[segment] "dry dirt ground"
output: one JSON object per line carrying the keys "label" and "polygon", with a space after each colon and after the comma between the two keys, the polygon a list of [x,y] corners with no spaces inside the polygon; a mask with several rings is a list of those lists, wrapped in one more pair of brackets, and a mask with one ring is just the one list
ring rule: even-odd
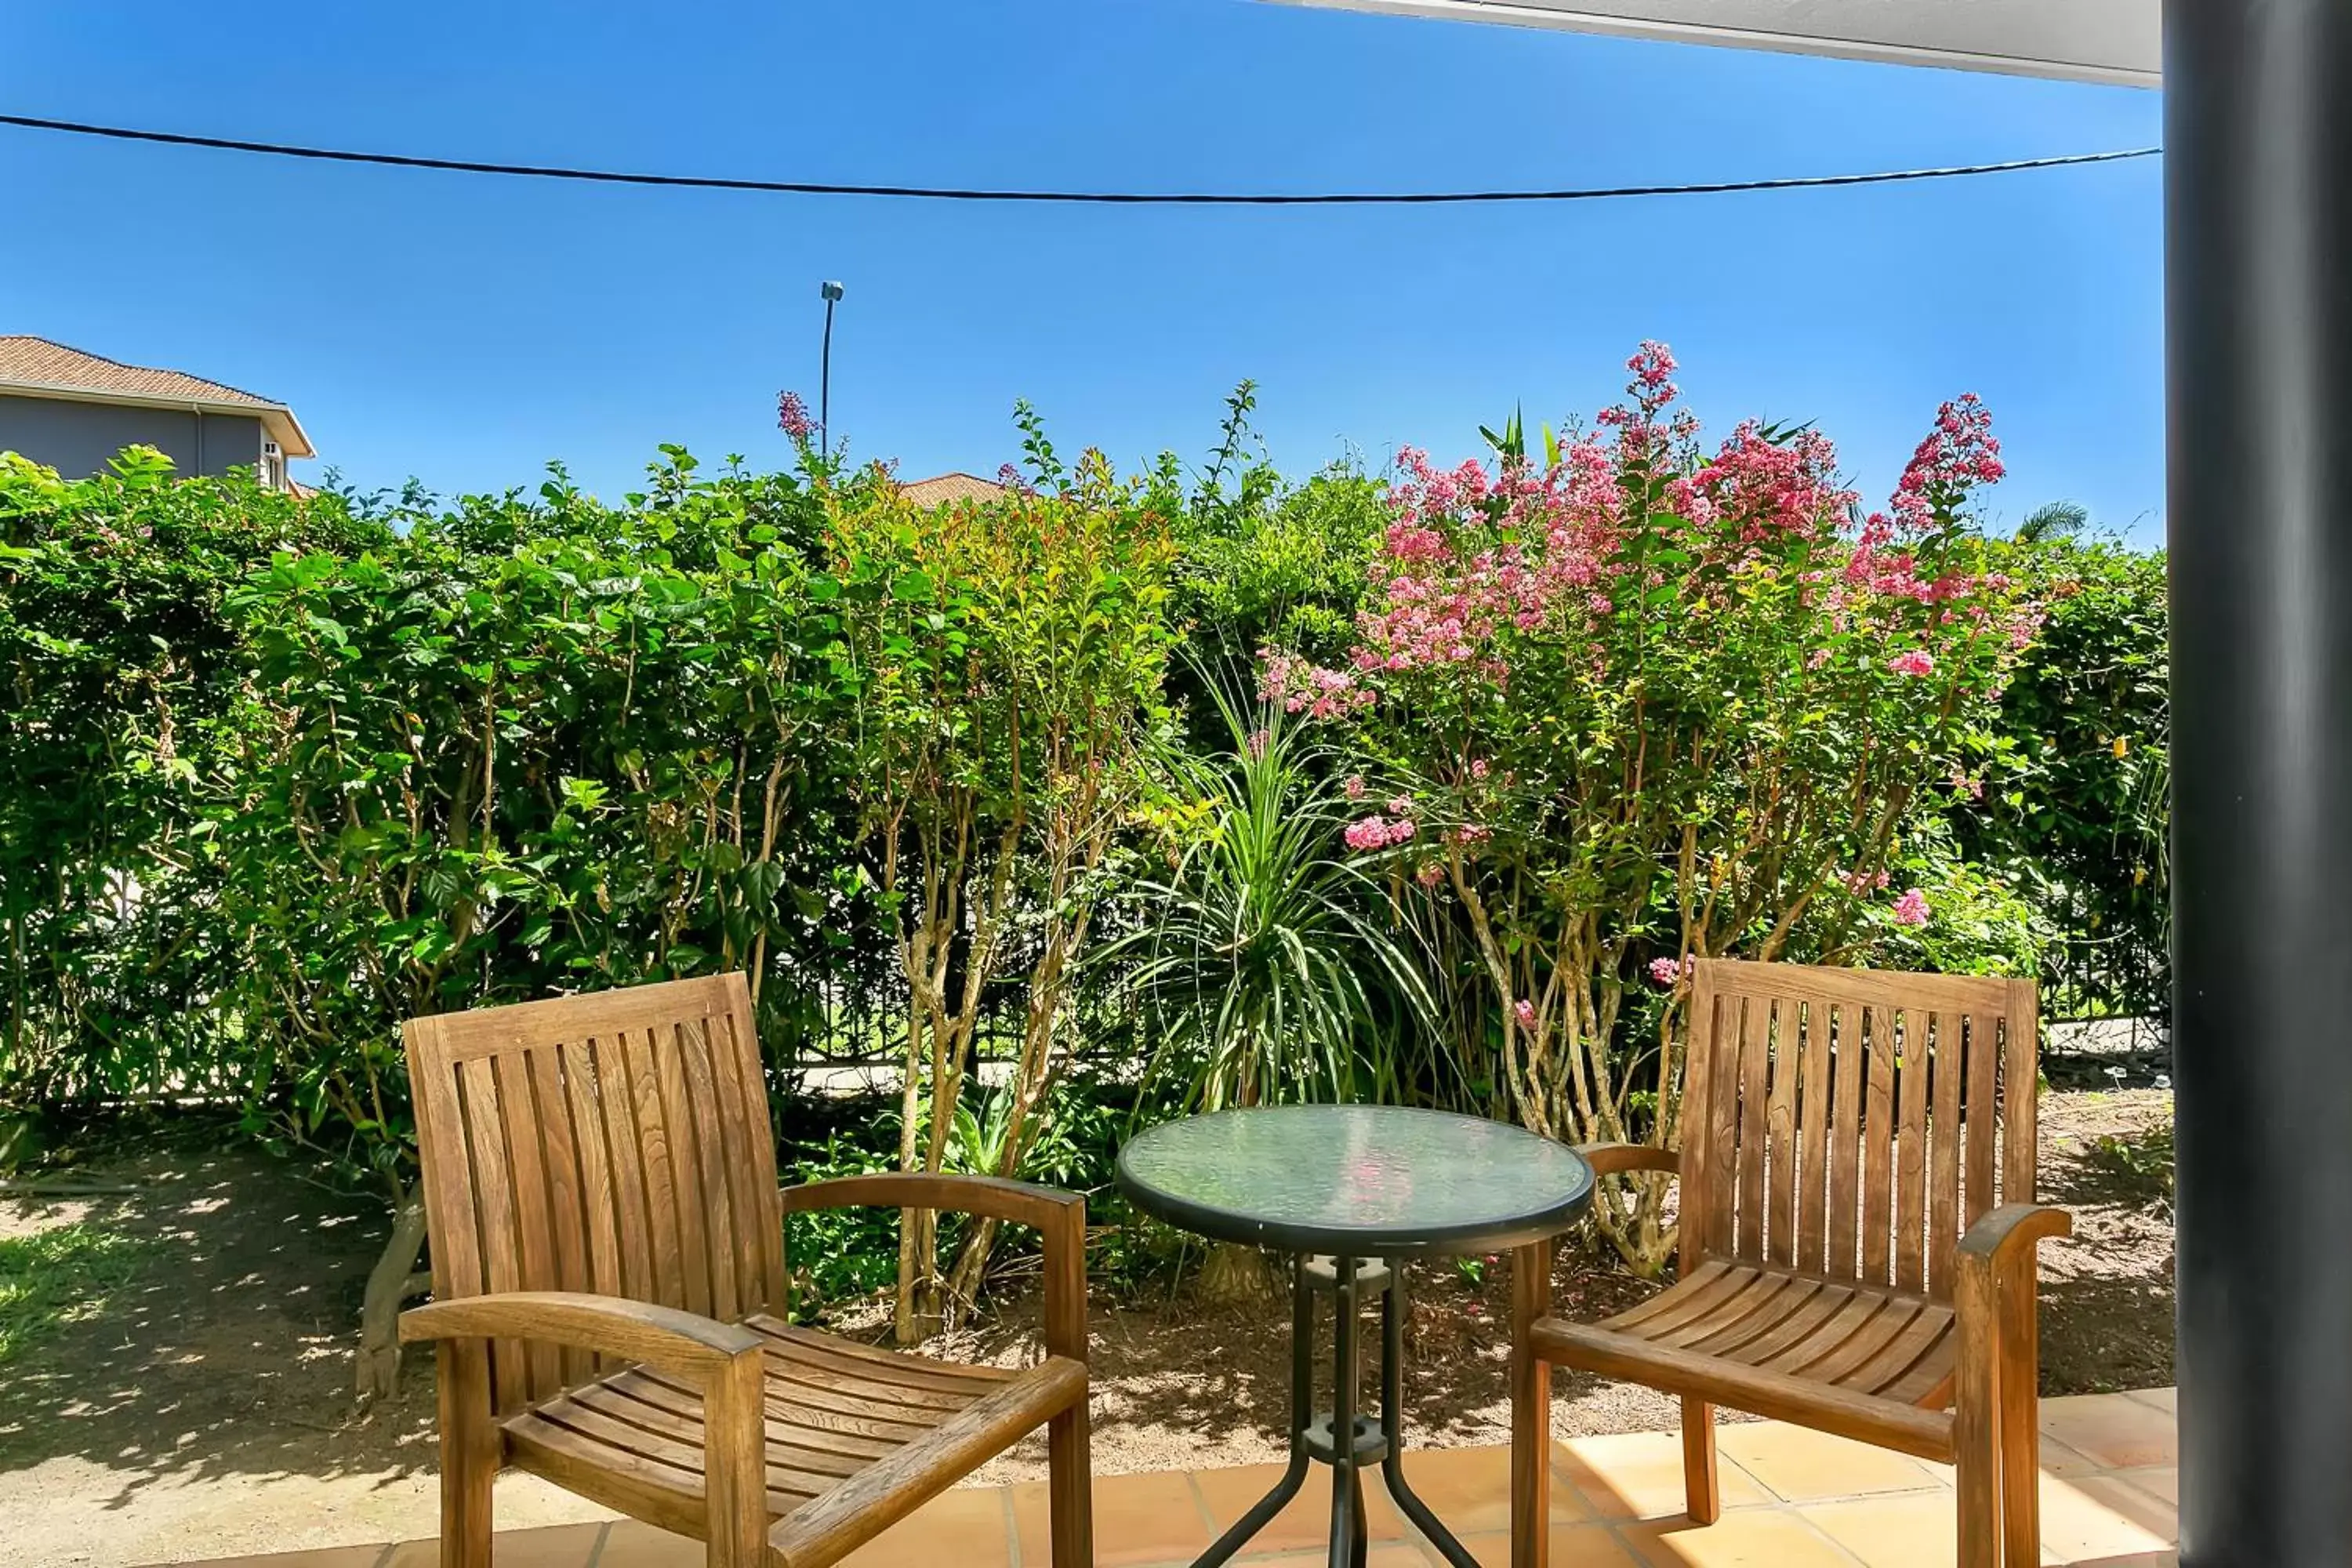
{"label": "dry dirt ground", "polygon": [[[0,1196],[0,1237],[85,1219],[139,1243],[142,1262],[95,1315],[62,1324],[0,1371],[0,1561],[32,1568],[125,1565],[429,1535],[435,1531],[431,1366],[412,1355],[397,1398],[362,1413],[351,1397],[352,1331],[365,1276],[386,1222],[380,1199],[336,1192],[295,1165],[213,1139],[144,1147],[79,1167],[77,1178],[131,1189],[64,1202]],[[2043,1195],[2075,1211],[2077,1235],[2042,1253],[2042,1385],[2049,1394],[2160,1385],[2172,1382],[2172,1243],[2168,1213],[2084,1157],[2100,1134],[2139,1132],[2169,1118],[2168,1092],[2053,1091],[2042,1102]],[[1283,1306],[1208,1311],[1180,1289],[1173,1297],[1094,1304],[1095,1464],[1100,1474],[1244,1462],[1281,1457],[1289,1358]],[[1479,1284],[1442,1264],[1416,1273],[1407,1394],[1413,1442],[1440,1447],[1507,1439],[1504,1331],[1508,1270],[1496,1268]],[[1560,1435],[1666,1428],[1675,1420],[1673,1403],[1646,1390],[1562,1373],[1554,1425]],[[1564,1257],[1555,1288],[1564,1314],[1589,1319],[1620,1310],[1653,1289],[1591,1260]],[[943,1353],[1002,1362],[1031,1354],[1034,1304],[1015,1296],[995,1319],[953,1337]],[[597,1510],[527,1478],[499,1483],[502,1526],[598,1517]],[[1042,1444],[996,1461],[990,1480],[1042,1474]]]}

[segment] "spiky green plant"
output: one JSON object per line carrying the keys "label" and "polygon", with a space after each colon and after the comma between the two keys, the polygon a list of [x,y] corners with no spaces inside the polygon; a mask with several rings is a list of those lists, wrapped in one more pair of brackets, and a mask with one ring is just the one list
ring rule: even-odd
{"label": "spiky green plant", "polygon": [[1400,1044],[1425,1029],[1434,1011],[1411,942],[1384,889],[1343,847],[1348,804],[1305,731],[1274,710],[1251,710],[1228,692],[1215,694],[1234,740],[1233,752],[1222,758],[1174,757],[1168,763],[1176,799],[1167,816],[1176,846],[1170,873],[1135,884],[1142,919],[1103,955],[1118,967],[1157,1047],[1152,1071],[1188,1073],[1192,1100],[1205,1110],[1296,1100],[1381,1099],[1395,1089]]}

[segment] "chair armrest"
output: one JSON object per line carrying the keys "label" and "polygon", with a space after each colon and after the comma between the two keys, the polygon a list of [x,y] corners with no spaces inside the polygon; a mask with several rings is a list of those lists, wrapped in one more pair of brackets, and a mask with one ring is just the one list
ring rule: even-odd
{"label": "chair armrest", "polygon": [[912,1172],[886,1172],[842,1177],[780,1189],[782,1209],[786,1215],[817,1209],[864,1206],[944,1210],[1029,1226],[1049,1235],[1069,1223],[1074,1213],[1083,1226],[1084,1197],[1034,1184],[997,1177]]}
{"label": "chair armrest", "polygon": [[943,1173],[893,1172],[840,1177],[780,1190],[784,1214],[835,1207],[866,1206],[950,1211],[1036,1228],[1043,1237],[1045,1308],[1045,1340],[1047,1352],[1084,1362],[1087,1354],[1085,1252],[1086,1223],[1084,1196],[1007,1178]]}
{"label": "chair armrest", "polygon": [[634,1361],[703,1384],[740,1357],[757,1352],[763,1341],[753,1331],[667,1307],[589,1292],[501,1292],[434,1302],[403,1312],[398,1322],[402,1342],[453,1339],[513,1339],[545,1342]]}
{"label": "chair armrest", "polygon": [[2032,1204],[2011,1204],[1989,1211],[1969,1226],[1958,1245],[1957,1261],[1959,1271],[1983,1270],[1997,1271],[2005,1264],[2030,1260],[2040,1239],[2070,1235],[2073,1229],[2071,1213],[2054,1206]]}
{"label": "chair armrest", "polygon": [[1575,1146],[1575,1152],[1585,1159],[1598,1175],[1607,1175],[1639,1170],[1657,1171],[1679,1175],[1679,1152],[1651,1145],[1617,1142],[1604,1142]]}

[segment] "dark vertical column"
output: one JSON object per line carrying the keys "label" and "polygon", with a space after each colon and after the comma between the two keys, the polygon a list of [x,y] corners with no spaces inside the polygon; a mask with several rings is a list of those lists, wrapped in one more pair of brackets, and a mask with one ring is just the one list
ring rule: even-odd
{"label": "dark vertical column", "polygon": [[2189,1568],[2352,1563],[2352,0],[2167,0],[2168,288],[2172,641],[2182,1563]]}

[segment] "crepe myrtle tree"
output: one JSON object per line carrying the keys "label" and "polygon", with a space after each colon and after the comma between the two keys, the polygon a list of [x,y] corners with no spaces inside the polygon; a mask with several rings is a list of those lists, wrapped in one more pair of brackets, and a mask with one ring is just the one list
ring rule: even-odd
{"label": "crepe myrtle tree", "polygon": [[[1972,395],[1944,405],[1884,510],[1863,513],[1820,432],[1744,423],[1710,447],[1679,399],[1671,353],[1650,342],[1630,359],[1629,397],[1530,458],[1507,440],[1499,462],[1443,468],[1405,449],[1351,659],[1328,668],[1273,652],[1260,664],[1265,694],[1292,710],[1349,727],[1365,762],[1349,847],[1397,863],[1397,884],[1453,903],[1493,1002],[1499,1098],[1528,1128],[1561,1139],[1680,1145],[1686,977],[1699,956],[1853,961],[1886,922],[1857,918],[1875,901],[1902,924],[1933,918],[1919,889],[1891,886],[1888,868],[1914,812],[1981,767],[2001,682],[2037,624],[2021,589],[1989,565],[1969,498],[2002,473],[1988,413]],[[1662,1176],[1617,1181],[1595,1207],[1601,1232],[1634,1268],[1654,1273],[1674,1250]]]}

